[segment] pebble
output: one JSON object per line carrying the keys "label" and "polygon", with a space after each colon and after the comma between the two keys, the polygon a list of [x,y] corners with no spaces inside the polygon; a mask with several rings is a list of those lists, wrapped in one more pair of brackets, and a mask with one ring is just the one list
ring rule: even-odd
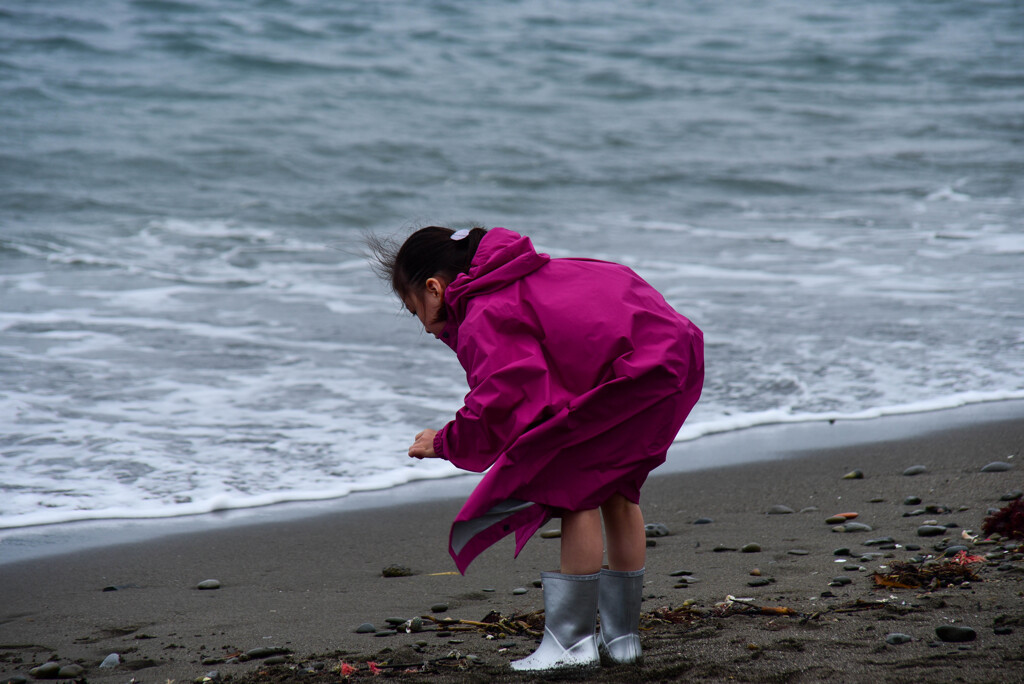
{"label": "pebble", "polygon": [[954,545],[946,548],[944,553],[944,557],[953,557],[962,551],[966,553],[969,552],[968,547],[963,545]]}
{"label": "pebble", "polygon": [[842,476],[842,479],[863,479],[864,475],[861,470],[854,470]]}
{"label": "pebble", "polygon": [[497,589],[488,587],[489,588],[483,588],[481,591],[488,593],[493,593],[497,591],[495,590]]}
{"label": "pebble", "polygon": [[845,571],[863,571],[866,569],[862,566],[854,563],[844,564],[843,569]]}
{"label": "pebble", "polygon": [[1013,633],[1013,628],[1006,626],[994,627],[994,633],[997,635],[1009,635]]}
{"label": "pebble", "polygon": [[939,536],[946,533],[947,529],[943,526],[933,525],[922,525],[917,528],[917,535],[923,537]]}
{"label": "pebble", "polygon": [[215,590],[220,588],[221,584],[218,580],[214,579],[209,579],[201,582],[197,585],[197,589],[202,590]]}
{"label": "pebble", "polygon": [[832,528],[834,532],[847,533],[853,532],[872,531],[873,529],[871,526],[863,523],[851,522],[846,523]]}
{"label": "pebble", "polygon": [[2,680],[3,684],[27,684],[28,680],[24,677],[18,676],[13,676],[6,679]]}
{"label": "pebble", "polygon": [[767,514],[770,515],[791,514],[795,512],[794,509],[784,505],[774,505],[768,509]]}
{"label": "pebble", "polygon": [[692,524],[697,525],[710,524],[714,522],[712,518],[702,517],[694,520]]}
{"label": "pebble", "polygon": [[103,661],[99,665],[100,668],[111,668],[115,667],[120,664],[120,657],[118,653],[111,653],[105,657]]}
{"label": "pebble", "polygon": [[393,636],[397,634],[397,630],[391,629],[384,629],[386,630],[381,630],[374,633],[374,637],[386,637]]}
{"label": "pebble", "polygon": [[787,551],[787,554],[792,555],[800,556],[804,556],[809,555],[810,551],[803,549],[792,549]]}
{"label": "pebble", "polygon": [[903,546],[905,547],[904,548],[909,551],[917,551],[921,549],[922,548],[918,545],[914,544],[907,544]]}
{"label": "pebble", "polygon": [[752,576],[761,576],[761,570],[758,568],[754,568],[748,573]]}
{"label": "pebble", "polygon": [[658,523],[649,523],[645,525],[645,533],[647,537],[657,537],[668,536],[670,533],[668,528],[664,524]]}
{"label": "pebble", "polygon": [[278,655],[282,655],[290,653],[289,649],[280,647],[260,647],[249,650],[244,654],[247,659],[257,659],[266,658]]}
{"label": "pebble", "polygon": [[1024,493],[1020,490],[1016,490],[1003,495],[1000,498],[1001,501],[1013,501],[1024,497]]}
{"label": "pebble", "polygon": [[885,639],[886,643],[893,645],[898,645],[911,642],[913,640],[911,636],[903,633],[889,633]]}
{"label": "pebble", "polygon": [[871,539],[862,543],[866,546],[879,546],[893,544],[896,542],[892,537],[885,537],[881,538]]}
{"label": "pebble", "polygon": [[449,607],[447,603],[436,603],[430,606],[431,612],[435,613],[439,613],[446,612]]}
{"label": "pebble", "polygon": [[512,594],[515,595],[522,595],[527,593],[528,591],[525,587],[521,587],[513,589]]}
{"label": "pebble", "polygon": [[838,556],[847,556],[852,554],[851,549],[847,547],[841,547],[833,550],[833,555]]}
{"label": "pebble", "polygon": [[1012,469],[1012,465],[1005,462],[997,461],[988,464],[981,468],[981,472],[1004,472]]}
{"label": "pebble", "polygon": [[375,626],[370,623],[361,623],[354,631],[361,634],[366,633],[373,633],[377,631]]}
{"label": "pebble", "polygon": [[910,496],[905,498],[903,502],[904,505],[917,505],[921,503],[922,499],[916,496]]}
{"label": "pebble", "polygon": [[752,580],[747,583],[749,587],[756,587],[767,586],[773,583],[773,580],[769,578],[760,578],[758,579]]}
{"label": "pebble", "polygon": [[903,471],[903,476],[914,476],[926,472],[927,468],[923,465],[916,465],[910,467]]}
{"label": "pebble", "polygon": [[543,584],[541,580],[535,580],[532,582],[532,586],[536,588],[542,588]]}
{"label": "pebble", "polygon": [[745,545],[741,548],[741,552],[746,553],[756,553],[761,551],[761,545],[754,543],[750,543]]}
{"label": "pebble", "polygon": [[561,536],[561,529],[557,530],[550,530],[542,531],[540,536],[545,539],[560,538]]}
{"label": "pebble", "polygon": [[737,550],[736,548],[730,547],[723,545],[718,545],[713,548],[713,552],[719,553],[722,552],[732,552]]}
{"label": "pebble", "polygon": [[678,570],[668,574],[671,577],[676,577],[692,575],[694,574],[690,571],[682,570]]}
{"label": "pebble", "polygon": [[407,620],[406,618],[398,617],[389,617],[385,618],[385,622],[390,625],[395,626],[404,624]]}
{"label": "pebble", "polygon": [[287,657],[283,655],[268,657],[264,662],[267,665],[272,665],[283,664],[287,662]]}
{"label": "pebble", "polygon": [[648,538],[646,541],[646,547],[648,548],[652,548],[657,546],[657,542],[653,539]]}
{"label": "pebble", "polygon": [[946,514],[952,512],[952,510],[949,506],[933,504],[925,507],[926,512],[933,514],[939,514],[937,515]]}
{"label": "pebble", "polygon": [[903,517],[913,517],[922,515],[927,512],[923,509],[915,509],[915,510],[903,513]]}
{"label": "pebble", "polygon": [[36,678],[44,679],[56,677],[61,668],[60,664],[56,662],[50,661],[28,671],[30,675]]}
{"label": "pebble", "polygon": [[814,506],[808,506],[808,507],[801,508],[800,513],[805,513],[816,512],[819,510],[818,507]]}
{"label": "pebble", "polygon": [[976,636],[975,630],[971,627],[956,625],[943,625],[936,628],[935,632],[940,640],[946,642],[966,642],[975,640]]}
{"label": "pebble", "polygon": [[848,577],[844,576],[835,576],[828,585],[833,586],[844,586],[852,584],[852,579]]}
{"label": "pebble", "polygon": [[846,518],[836,515],[825,519],[825,523],[829,525],[834,525],[841,524],[846,522]]}
{"label": "pebble", "polygon": [[62,679],[74,679],[80,677],[85,671],[83,667],[77,664],[69,664],[71,665],[66,665],[60,668],[57,674],[57,678]]}
{"label": "pebble", "polygon": [[403,577],[411,576],[413,573],[411,569],[407,567],[395,564],[385,567],[382,571],[382,576],[386,578]]}

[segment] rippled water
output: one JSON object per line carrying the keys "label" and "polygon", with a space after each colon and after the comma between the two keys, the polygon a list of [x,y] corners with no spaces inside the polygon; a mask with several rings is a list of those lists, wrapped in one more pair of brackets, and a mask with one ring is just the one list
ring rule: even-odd
{"label": "rippled water", "polygon": [[708,2],[330,2],[326,0],[14,2],[0,11],[0,527],[92,517],[170,515],[331,495],[453,473],[446,464],[407,463],[405,447],[418,428],[441,425],[460,404],[465,380],[451,353],[416,329],[359,258],[361,235],[436,223],[503,225],[526,233],[553,256],[592,256],[628,263],[707,333],[709,381],[681,438],[773,420],[872,415],[1024,395],[1024,13],[1019,2],[774,0],[753,6]]}

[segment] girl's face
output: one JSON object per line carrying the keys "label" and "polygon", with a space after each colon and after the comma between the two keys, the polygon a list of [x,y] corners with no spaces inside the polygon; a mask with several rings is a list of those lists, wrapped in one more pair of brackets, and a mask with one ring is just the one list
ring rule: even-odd
{"label": "girl's face", "polygon": [[438,321],[438,315],[443,305],[443,296],[445,288],[445,282],[436,278],[429,278],[426,283],[424,290],[418,295],[410,295],[404,302],[408,310],[420,320],[425,330],[438,339],[445,325],[445,321]]}

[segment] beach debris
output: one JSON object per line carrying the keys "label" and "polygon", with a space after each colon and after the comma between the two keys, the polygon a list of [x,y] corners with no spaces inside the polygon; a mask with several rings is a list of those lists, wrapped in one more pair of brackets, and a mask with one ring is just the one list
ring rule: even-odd
{"label": "beach debris", "polygon": [[537,637],[542,636],[544,625],[544,612],[543,609],[523,614],[517,614],[507,617],[496,611],[492,611],[483,618],[477,621],[454,618],[437,618],[427,615],[421,616],[423,620],[432,622],[444,631],[450,632],[473,631],[480,631],[502,638],[512,634],[522,634]]}
{"label": "beach debris", "polygon": [[659,537],[668,536],[670,532],[667,526],[661,523],[649,523],[645,525],[645,533],[646,537]]}
{"label": "beach debris", "polygon": [[972,641],[976,639],[976,633],[974,629],[970,627],[959,625],[941,625],[935,629],[936,634],[939,639],[944,642],[953,642],[955,643]]}
{"label": "beach debris", "polygon": [[120,657],[118,653],[111,653],[106,656],[100,664],[99,667],[103,669],[117,667],[120,663]]}
{"label": "beach debris", "polygon": [[903,473],[904,476],[915,476],[926,472],[927,470],[926,466],[922,465],[914,465],[904,470]]}
{"label": "beach debris", "polygon": [[968,582],[981,581],[970,566],[985,559],[980,556],[973,556],[961,551],[954,557],[945,561],[921,566],[911,563],[896,561],[890,562],[887,573],[875,572],[872,576],[876,584],[881,587],[915,589],[923,588],[934,589],[962,584]]}
{"label": "beach debris", "polygon": [[854,470],[842,476],[842,479],[863,479],[865,474],[860,470]]}
{"label": "beach debris", "polygon": [[901,633],[889,633],[885,638],[886,643],[893,645],[898,645],[911,642],[914,639],[909,635]]}
{"label": "beach debris", "polygon": [[989,536],[998,535],[1012,539],[1024,539],[1024,499],[1018,499],[1013,501],[1006,506],[987,516],[984,520],[982,526],[983,532]]}
{"label": "beach debris", "polygon": [[196,588],[199,590],[215,590],[220,588],[221,584],[218,580],[214,579],[208,579],[199,583]]}
{"label": "beach debris", "polygon": [[1013,468],[1013,465],[1002,461],[995,461],[986,465],[981,468],[980,472],[1004,472]]}
{"label": "beach debris", "polygon": [[382,576],[386,578],[403,577],[412,576],[413,572],[410,568],[396,564],[392,564],[382,569]]}
{"label": "beach debris", "polygon": [[791,514],[795,513],[794,509],[784,505],[773,505],[765,512],[769,515],[776,515]]}
{"label": "beach debris", "polygon": [[743,598],[727,595],[724,601],[715,604],[713,611],[714,615],[721,617],[738,614],[789,615],[801,616],[802,614],[791,608],[783,606],[764,606],[756,604],[754,598]]}

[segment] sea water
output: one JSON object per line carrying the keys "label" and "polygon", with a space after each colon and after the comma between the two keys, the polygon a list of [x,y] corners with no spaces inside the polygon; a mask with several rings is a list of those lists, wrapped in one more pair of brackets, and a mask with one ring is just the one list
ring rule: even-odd
{"label": "sea water", "polygon": [[868,417],[1024,396],[1024,11],[1016,0],[769,0],[754,4],[685,0],[555,2],[530,0],[340,2],[333,0],[7,0],[0,9],[0,528],[96,518],[173,516],[329,497],[457,473],[445,462],[408,460],[406,449],[418,429],[443,426],[461,405],[466,380],[451,351],[428,336],[372,274],[361,252],[364,234],[397,235],[430,223],[508,227],[527,234],[549,255],[605,258],[632,266],[706,332],[708,383],[679,440],[765,423]]}

